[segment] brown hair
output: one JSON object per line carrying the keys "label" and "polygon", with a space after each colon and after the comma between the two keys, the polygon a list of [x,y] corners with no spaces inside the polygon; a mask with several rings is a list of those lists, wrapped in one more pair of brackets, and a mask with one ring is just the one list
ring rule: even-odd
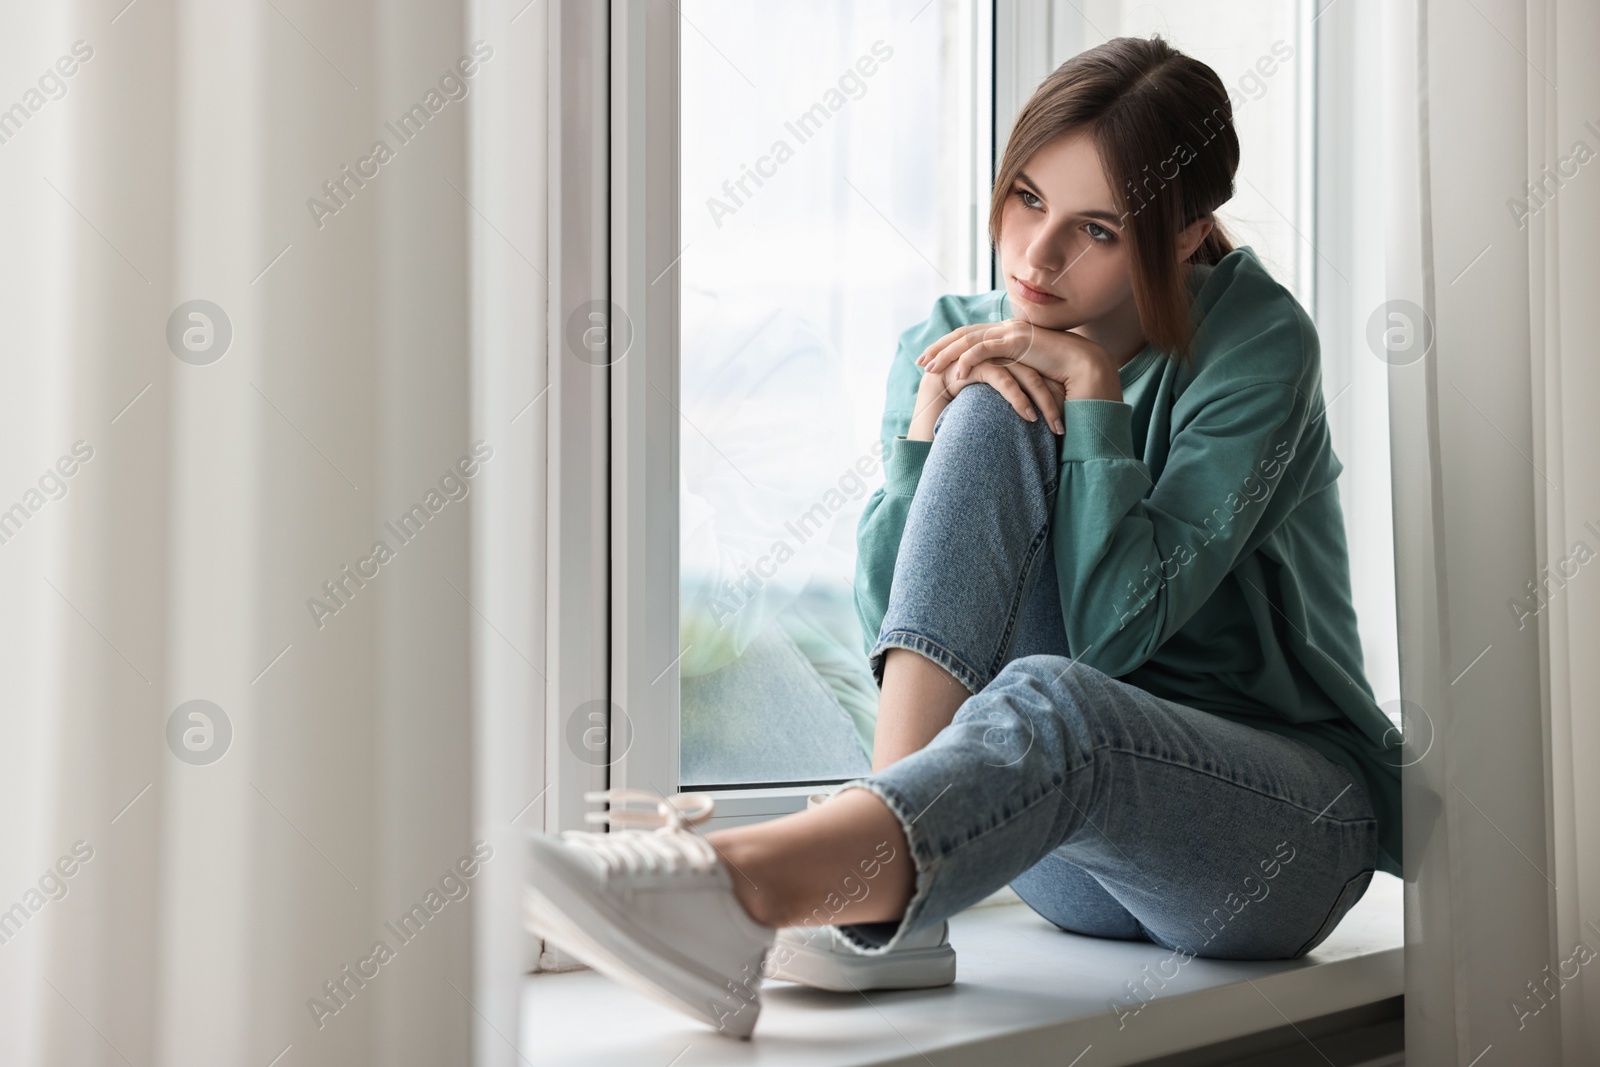
{"label": "brown hair", "polygon": [[[1240,151],[1226,88],[1211,67],[1179,52],[1157,36],[1147,39],[1120,36],[1066,60],[1039,85],[1016,118],[995,176],[989,220],[989,236],[997,249],[1002,209],[1021,168],[1042,146],[1083,129],[1093,137],[1126,228],[1135,301],[1147,339],[1156,349],[1188,359],[1195,324],[1173,249],[1178,232],[1230,199]],[[1187,261],[1192,264],[1214,264],[1235,248],[1219,222]]]}

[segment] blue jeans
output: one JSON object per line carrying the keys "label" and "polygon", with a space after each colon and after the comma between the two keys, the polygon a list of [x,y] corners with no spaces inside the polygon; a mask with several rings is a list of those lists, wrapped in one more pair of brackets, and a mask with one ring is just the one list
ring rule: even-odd
{"label": "blue jeans", "polygon": [[1348,772],[1303,743],[1157,697],[1068,658],[1049,537],[1060,464],[1058,440],[1043,421],[1027,422],[987,383],[965,387],[943,411],[906,522],[885,618],[869,661],[880,686],[886,649],[909,648],[945,668],[973,694],[928,746],[842,788],[866,788],[884,800],[904,829],[916,873],[912,899],[899,920],[842,925],[841,933],[869,956],[890,950],[905,936],[948,917],[1008,884],[1035,911],[1063,930],[1102,937],[1146,940],[1186,954],[1229,959],[1297,958],[1318,945],[1363,894],[1375,870],[1377,824],[1365,794]]}

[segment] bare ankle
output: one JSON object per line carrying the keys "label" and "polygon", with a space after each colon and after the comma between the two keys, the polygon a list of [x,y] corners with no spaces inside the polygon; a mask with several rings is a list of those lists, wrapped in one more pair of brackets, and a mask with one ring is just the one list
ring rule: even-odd
{"label": "bare ankle", "polygon": [[918,652],[894,646],[886,652],[874,745],[873,774],[924,747],[950,723],[961,706],[971,694],[948,670]]}
{"label": "bare ankle", "polygon": [[715,831],[706,837],[727,863],[736,899],[755,922],[771,927],[880,921],[898,917],[912,896],[914,865],[897,818],[882,799],[866,789],[849,789],[815,809],[795,813],[762,823]]}
{"label": "bare ankle", "polygon": [[751,877],[750,871],[762,867],[762,848],[734,829],[708,833],[707,838],[725,862],[730,876],[734,896],[749,918],[761,925],[777,928],[786,925],[786,903],[780,899],[781,889],[776,880]]}

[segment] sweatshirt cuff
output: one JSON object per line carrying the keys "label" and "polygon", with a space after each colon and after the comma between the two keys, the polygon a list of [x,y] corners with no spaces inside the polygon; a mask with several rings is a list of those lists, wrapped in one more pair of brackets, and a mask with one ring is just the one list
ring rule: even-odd
{"label": "sweatshirt cuff", "polygon": [[1061,443],[1061,458],[1063,462],[1099,459],[1135,459],[1131,429],[1132,407],[1124,401],[1087,398],[1065,400],[1063,413],[1064,431]]}
{"label": "sweatshirt cuff", "polygon": [[913,496],[919,481],[932,441],[914,440],[900,435],[891,440],[888,456],[885,465],[885,494],[891,495]]}

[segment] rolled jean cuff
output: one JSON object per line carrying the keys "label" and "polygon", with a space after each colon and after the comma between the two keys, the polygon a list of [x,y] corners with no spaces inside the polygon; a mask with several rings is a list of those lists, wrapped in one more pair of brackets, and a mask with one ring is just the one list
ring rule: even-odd
{"label": "rolled jean cuff", "polygon": [[894,950],[905,937],[938,921],[925,918],[926,907],[939,858],[914,822],[920,812],[912,812],[908,803],[895,787],[870,779],[857,779],[843,785],[838,792],[853,788],[866,789],[883,800],[899,822],[907,840],[915,872],[913,892],[900,919],[836,925],[837,932],[852,946],[864,956],[879,956]]}
{"label": "rolled jean cuff", "polygon": [[881,635],[869,654],[869,666],[880,689],[883,683],[884,662],[888,648],[900,648],[917,652],[946,670],[972,694],[981,691],[987,683],[978,672],[945,647],[920,634],[907,630],[890,630]]}

